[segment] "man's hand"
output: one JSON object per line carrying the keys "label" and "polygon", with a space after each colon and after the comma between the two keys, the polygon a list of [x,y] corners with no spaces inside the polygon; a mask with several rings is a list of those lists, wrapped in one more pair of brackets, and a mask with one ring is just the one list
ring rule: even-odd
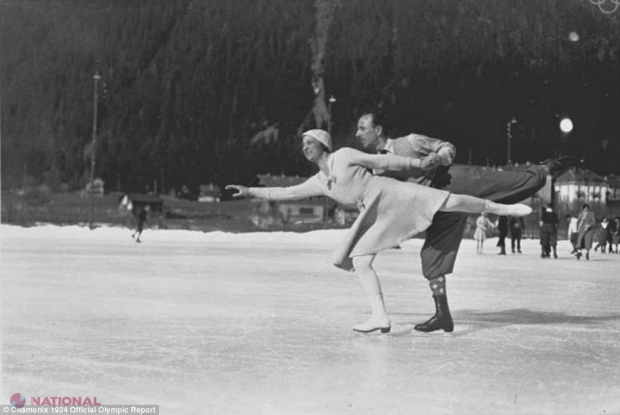
{"label": "man's hand", "polygon": [[441,159],[440,159],[436,153],[430,153],[429,155],[420,159],[420,168],[424,170],[431,170],[441,165],[442,163]]}
{"label": "man's hand", "polygon": [[249,190],[247,187],[236,185],[228,185],[224,188],[227,190],[235,190],[238,192],[234,194],[233,193],[233,197],[241,197],[249,195]]}
{"label": "man's hand", "polygon": [[456,154],[455,153],[455,148],[452,146],[445,146],[440,149],[437,153],[440,159],[441,163],[441,164],[446,166],[452,164],[452,162]]}

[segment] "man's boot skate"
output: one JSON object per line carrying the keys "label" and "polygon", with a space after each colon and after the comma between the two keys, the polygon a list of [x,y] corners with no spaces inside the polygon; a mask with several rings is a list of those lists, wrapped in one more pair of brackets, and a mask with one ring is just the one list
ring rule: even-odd
{"label": "man's boot skate", "polygon": [[422,332],[431,332],[443,329],[444,332],[452,332],[454,329],[454,324],[450,312],[446,295],[443,296],[433,296],[436,307],[436,313],[426,322],[414,326],[414,330]]}

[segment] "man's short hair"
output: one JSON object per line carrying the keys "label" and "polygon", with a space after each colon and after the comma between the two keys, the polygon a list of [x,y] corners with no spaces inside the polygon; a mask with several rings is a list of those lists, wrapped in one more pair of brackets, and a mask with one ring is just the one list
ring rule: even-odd
{"label": "man's short hair", "polygon": [[386,135],[390,128],[388,118],[386,114],[381,108],[376,108],[365,112],[363,116],[371,115],[374,128],[375,127],[381,126]]}

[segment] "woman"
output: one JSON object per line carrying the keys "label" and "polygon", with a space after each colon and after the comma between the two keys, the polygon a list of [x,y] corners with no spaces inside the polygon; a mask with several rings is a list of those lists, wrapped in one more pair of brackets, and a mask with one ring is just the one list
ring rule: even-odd
{"label": "woman", "polygon": [[607,244],[609,241],[610,249],[610,253],[611,251],[612,239],[612,235],[610,223],[608,219],[604,217],[601,222],[599,227],[595,231],[595,239],[597,243],[594,249],[596,253],[599,247],[601,248],[601,253],[606,253]]}
{"label": "woman", "polygon": [[468,213],[479,213],[485,211],[497,214],[521,216],[531,213],[531,208],[525,205],[503,205],[470,196],[452,195],[448,192],[426,187],[416,184],[373,175],[368,169],[396,170],[429,169],[435,165],[436,155],[432,154],[420,160],[392,155],[370,155],[351,148],[344,148],[332,153],[332,141],[329,134],[322,130],[310,130],[303,134],[303,152],[308,160],[318,165],[320,171],[300,185],[284,188],[249,188],[237,185],[229,185],[225,188],[237,190],[235,197],[250,196],[274,200],[290,200],[325,195],[344,205],[358,207],[360,214],[332,258],[332,262],[338,267],[357,272],[372,309],[372,315],[368,321],[354,327],[355,331],[366,333],[379,330],[384,333],[390,332],[391,324],[384,305],[381,287],[372,264],[377,253],[398,245],[427,228],[431,223],[434,214],[438,211],[460,211]]}
{"label": "woman", "polygon": [[571,254],[577,254],[577,245],[579,233],[578,222],[578,218],[571,215],[565,215],[565,219],[569,225],[567,230],[567,234],[570,242],[573,248]]}
{"label": "woman", "polygon": [[578,217],[578,230],[579,234],[577,244],[577,251],[576,255],[577,259],[580,259],[582,255],[582,249],[586,249],[586,259],[589,260],[589,252],[592,247],[596,222],[594,213],[590,211],[590,206],[587,204],[583,204],[581,212]]}
{"label": "woman", "polygon": [[496,225],[491,222],[487,217],[485,212],[482,212],[480,216],[476,219],[476,230],[474,234],[474,238],[476,242],[477,246],[476,251],[477,254],[483,254],[483,246],[487,236],[486,233],[489,228],[496,227]]}

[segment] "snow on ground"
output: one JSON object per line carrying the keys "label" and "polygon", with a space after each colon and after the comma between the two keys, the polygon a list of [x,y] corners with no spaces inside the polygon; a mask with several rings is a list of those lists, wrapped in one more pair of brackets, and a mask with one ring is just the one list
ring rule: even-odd
{"label": "snow on ground", "polygon": [[413,325],[428,318],[434,310],[430,292],[420,272],[419,251],[422,240],[413,240],[380,255],[375,263],[381,278],[394,328],[389,335],[353,333],[351,327],[367,318],[369,310],[356,277],[327,263],[344,231],[236,234],[145,230],[142,244],[134,243],[129,229],[43,226],[28,228],[0,225],[2,272],[2,397],[7,405],[13,392],[27,396],[95,396],[102,404],[158,404],[164,414],[620,414],[620,255],[593,253],[591,261],[573,259],[567,241],[560,242],[559,259],[540,259],[538,241],[524,240],[522,255],[497,256],[496,239],[487,240],[484,255],[476,255],[474,241],[464,240],[455,273],[448,278],[448,292],[457,330],[451,335],[425,335],[412,332]]}

